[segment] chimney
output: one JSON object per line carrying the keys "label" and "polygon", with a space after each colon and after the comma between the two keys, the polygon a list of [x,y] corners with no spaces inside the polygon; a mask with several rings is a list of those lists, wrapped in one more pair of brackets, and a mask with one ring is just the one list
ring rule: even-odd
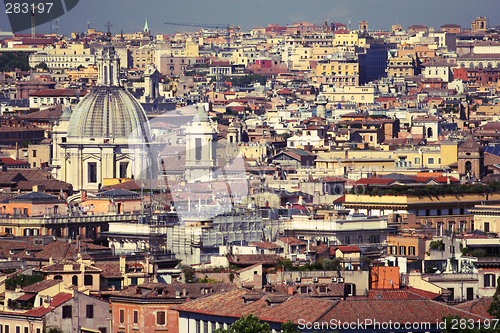
{"label": "chimney", "polygon": [[180,298],[180,287],[178,286],[176,286],[175,295],[176,298]]}
{"label": "chimney", "polygon": [[293,296],[293,292],[294,288],[291,286],[289,286],[288,289],[288,295],[289,295]]}
{"label": "chimney", "polygon": [[51,257],[49,257],[49,265],[53,265],[53,258]]}
{"label": "chimney", "polygon": [[185,297],[186,297],[186,289],[187,288],[183,287],[183,292],[182,296]]}
{"label": "chimney", "polygon": [[451,180],[449,174],[447,177],[447,184],[450,185],[451,184]]}
{"label": "chimney", "polygon": [[123,275],[125,273],[126,269],[126,257],[123,255],[121,255],[119,260],[120,264],[120,271]]}

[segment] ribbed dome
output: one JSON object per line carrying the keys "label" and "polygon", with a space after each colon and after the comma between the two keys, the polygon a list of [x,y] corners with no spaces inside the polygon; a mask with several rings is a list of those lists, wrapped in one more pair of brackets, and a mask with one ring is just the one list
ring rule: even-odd
{"label": "ribbed dome", "polygon": [[[83,137],[92,138],[96,137],[113,138],[128,137],[132,132],[141,133],[146,137],[148,132],[147,127],[148,125],[145,113],[139,102],[133,97],[131,93],[121,87],[113,86],[99,86],[91,90],[77,106],[71,116],[69,124],[68,133],[68,137]],[[136,130],[139,126],[142,130]]]}

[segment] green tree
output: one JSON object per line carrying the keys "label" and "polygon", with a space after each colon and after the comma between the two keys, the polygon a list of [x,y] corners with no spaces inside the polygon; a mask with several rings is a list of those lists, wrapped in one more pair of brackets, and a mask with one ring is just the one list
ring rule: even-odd
{"label": "green tree", "polygon": [[495,292],[493,296],[493,299],[488,308],[487,311],[489,314],[497,319],[500,319],[500,300],[499,296],[500,292],[500,276],[497,281],[496,291]]}
{"label": "green tree", "polygon": [[270,333],[271,331],[269,323],[264,323],[260,322],[259,317],[251,314],[249,314],[245,317],[244,315],[229,327],[225,330],[219,328],[219,329],[215,330],[216,333]]}
{"label": "green tree", "polygon": [[290,320],[285,323],[284,322],[281,326],[282,333],[300,333],[300,331],[294,323]]}
{"label": "green tree", "polygon": [[8,52],[0,55],[0,71],[8,71],[12,70],[19,69],[23,71],[27,71],[31,69],[29,65],[28,55],[23,52],[18,52],[12,53]]}
{"label": "green tree", "polygon": [[48,66],[45,62],[41,62],[35,66],[35,69],[38,69],[39,68],[43,70],[48,72],[49,71],[49,67]]}
{"label": "green tree", "polygon": [[332,259],[324,259],[323,261],[323,265],[325,270],[332,270],[336,271],[340,270],[341,266],[341,264],[340,266],[341,260],[338,258],[334,258]]}

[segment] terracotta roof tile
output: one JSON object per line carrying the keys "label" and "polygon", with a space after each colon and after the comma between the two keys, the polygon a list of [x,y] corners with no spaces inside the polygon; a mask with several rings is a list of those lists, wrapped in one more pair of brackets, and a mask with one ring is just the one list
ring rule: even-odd
{"label": "terracotta roof tile", "polygon": [[22,290],[23,292],[32,293],[37,293],[44,290],[63,282],[60,280],[44,280],[29,286],[23,288]]}

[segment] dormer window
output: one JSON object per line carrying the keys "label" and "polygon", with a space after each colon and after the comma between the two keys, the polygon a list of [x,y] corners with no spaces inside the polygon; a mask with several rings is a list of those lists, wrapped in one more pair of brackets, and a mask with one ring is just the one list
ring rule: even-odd
{"label": "dormer window", "polygon": [[306,286],[301,286],[300,289],[300,293],[303,294],[307,294],[308,292],[308,287]]}
{"label": "dormer window", "polygon": [[30,256],[28,255],[30,255],[30,251],[28,250],[26,250],[26,255]]}
{"label": "dormer window", "polygon": [[320,286],[319,288],[319,292],[322,293],[326,293],[327,291],[327,287],[325,286]]}
{"label": "dormer window", "polygon": [[9,254],[14,255],[14,250],[12,249],[10,249]]}
{"label": "dormer window", "polygon": [[212,293],[212,288],[202,288],[202,294],[206,295]]}

